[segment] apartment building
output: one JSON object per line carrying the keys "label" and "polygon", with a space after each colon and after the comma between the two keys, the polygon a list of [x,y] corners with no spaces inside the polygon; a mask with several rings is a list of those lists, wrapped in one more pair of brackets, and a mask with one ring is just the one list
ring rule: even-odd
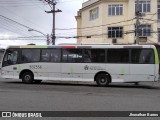
{"label": "apartment building", "polygon": [[[77,23],[77,33],[78,39],[77,43],[80,44],[101,44],[108,43],[127,44],[131,44],[135,42],[135,38],[136,18],[135,20],[136,14],[136,4],[137,4],[136,0],[87,0],[89,1],[83,3],[81,8],[78,12],[76,17]],[[160,19],[160,7],[160,0],[139,0],[139,8],[141,15],[139,31],[140,38],[140,42],[143,43],[155,43],[160,42],[160,30],[158,26],[160,26],[159,22],[158,24],[158,19]]]}

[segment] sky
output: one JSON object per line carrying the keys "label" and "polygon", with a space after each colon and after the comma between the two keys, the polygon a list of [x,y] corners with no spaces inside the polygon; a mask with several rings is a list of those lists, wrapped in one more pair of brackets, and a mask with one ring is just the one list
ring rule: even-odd
{"label": "sky", "polygon": [[[48,4],[45,3],[44,0],[0,0],[0,48],[5,48],[10,45],[25,45],[31,43],[33,43],[37,45],[46,45],[46,41],[44,36],[41,34],[37,32],[31,31],[29,32],[27,27],[37,30],[45,34],[45,35],[50,34],[51,34],[52,28],[52,14],[48,14],[44,11],[49,11],[51,10]],[[61,11],[63,12],[56,13],[56,28],[62,28],[60,29],[71,28],[76,28],[77,26],[76,20],[75,17],[77,15],[77,11],[82,7],[82,3],[88,0],[57,0],[56,10],[57,9],[63,10]],[[67,37],[76,36],[76,30],[56,30],[56,36],[65,36]],[[76,39],[57,38],[56,40],[56,44],[67,43],[75,43]],[[22,37],[16,40],[13,38],[17,38],[18,37]],[[37,37],[32,38],[34,37],[33,36],[39,36]]]}

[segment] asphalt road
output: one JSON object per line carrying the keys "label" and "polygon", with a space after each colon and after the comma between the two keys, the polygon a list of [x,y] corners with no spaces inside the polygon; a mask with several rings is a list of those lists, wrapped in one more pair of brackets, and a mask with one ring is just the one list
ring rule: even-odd
{"label": "asphalt road", "polygon": [[[94,84],[82,83],[71,83],[65,82],[61,83],[57,82],[43,82],[40,84],[23,84],[20,80],[4,79],[0,78],[0,111],[160,111],[160,83],[140,83],[140,85],[128,84],[113,84],[108,87],[98,87]],[[122,118],[122,120],[135,120],[135,118]],[[145,120],[145,119],[150,120],[151,118],[136,118],[136,120],[140,119]],[[107,120],[116,119],[114,118],[107,118]],[[87,120],[92,118],[82,118]],[[158,120],[156,117],[151,119],[157,120]],[[65,119],[71,120],[68,118],[60,118]],[[47,119],[54,119],[52,118],[44,118]],[[61,119],[59,118],[53,118],[56,119]],[[76,119],[81,119],[80,117]],[[98,118],[101,119],[103,118]]]}

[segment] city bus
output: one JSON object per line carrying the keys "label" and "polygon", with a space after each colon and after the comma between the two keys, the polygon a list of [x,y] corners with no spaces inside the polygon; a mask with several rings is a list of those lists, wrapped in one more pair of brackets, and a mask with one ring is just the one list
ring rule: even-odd
{"label": "city bus", "polygon": [[35,83],[39,83],[43,80],[69,81],[96,82],[98,86],[106,86],[111,83],[118,82],[130,83],[149,82],[154,82],[158,81],[159,77],[159,59],[158,52],[155,45],[65,45],[49,46],[26,45],[22,46],[11,46],[6,49],[1,65],[1,72],[2,78],[21,79],[24,83],[28,84]]}

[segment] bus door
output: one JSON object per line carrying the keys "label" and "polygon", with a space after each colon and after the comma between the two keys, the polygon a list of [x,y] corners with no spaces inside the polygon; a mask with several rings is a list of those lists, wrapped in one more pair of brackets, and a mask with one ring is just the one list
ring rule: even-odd
{"label": "bus door", "polygon": [[154,81],[155,77],[155,69],[156,69],[154,57],[154,50],[152,49],[132,49],[131,52],[131,57],[130,72],[131,79],[134,81]]}
{"label": "bus door", "polygon": [[6,50],[3,61],[2,66],[2,76],[4,76],[6,78],[16,78],[18,74],[17,72],[18,66],[16,65],[18,62],[18,50],[16,49],[9,49],[7,50]]}
{"label": "bus door", "polygon": [[62,49],[62,67],[61,65],[62,80],[69,80],[74,81],[74,80],[78,81],[78,80],[82,81],[82,76],[83,78],[82,70],[80,69],[84,69],[82,67],[82,49]]}

